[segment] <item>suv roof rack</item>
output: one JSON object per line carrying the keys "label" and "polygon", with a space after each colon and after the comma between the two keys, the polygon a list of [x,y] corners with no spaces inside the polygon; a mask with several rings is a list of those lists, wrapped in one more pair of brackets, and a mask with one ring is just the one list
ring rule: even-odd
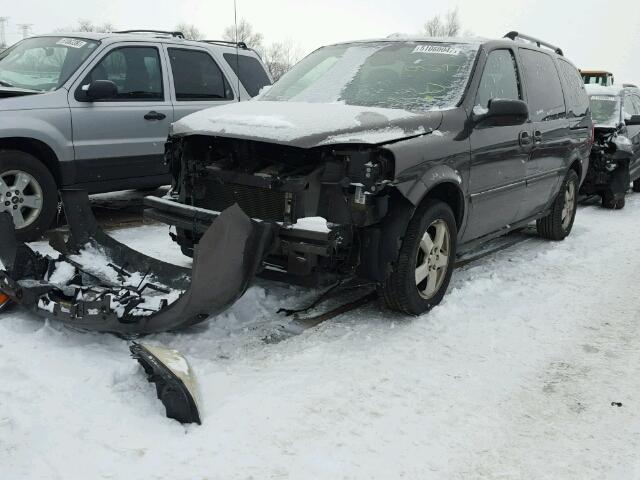
{"label": "suv roof rack", "polygon": [[521,39],[535,44],[539,47],[543,46],[548,48],[552,50],[559,55],[564,56],[562,49],[556,46],[533,37],[520,33],[516,31],[511,31],[504,36],[504,38],[508,38],[514,41],[517,39]]}
{"label": "suv roof rack", "polygon": [[222,40],[216,40],[206,39],[200,41],[207,43],[228,46],[236,46],[239,48],[247,50],[249,49],[245,42],[238,42]]}
{"label": "suv roof rack", "polygon": [[184,39],[185,38],[183,33],[179,31],[165,31],[161,30],[141,29],[133,29],[131,30],[125,30],[113,32],[114,33],[122,34],[139,33],[153,33],[167,35],[173,37],[180,38]]}

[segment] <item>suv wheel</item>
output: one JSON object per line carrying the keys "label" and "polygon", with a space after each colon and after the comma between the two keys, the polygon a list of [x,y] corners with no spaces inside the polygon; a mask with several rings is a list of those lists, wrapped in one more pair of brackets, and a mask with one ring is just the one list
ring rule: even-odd
{"label": "suv wheel", "polygon": [[602,195],[602,207],[609,209],[623,209],[625,205],[625,196],[623,193],[621,198],[617,198],[611,191],[605,191]]}
{"label": "suv wheel", "polygon": [[37,239],[52,225],[57,209],[57,189],[55,181],[48,169],[35,157],[25,152],[8,150],[2,150],[0,154],[0,212],[9,212],[12,216],[16,231],[16,237],[21,241],[32,241]]}
{"label": "suv wheel", "polygon": [[442,201],[429,199],[420,206],[409,223],[398,257],[391,274],[381,290],[388,308],[412,315],[419,315],[428,311],[442,300],[450,281],[455,262],[457,229],[452,209]]}
{"label": "suv wheel", "polygon": [[541,237],[552,240],[562,240],[568,236],[571,231],[575,218],[577,207],[577,196],[579,185],[579,180],[575,170],[569,170],[563,182],[561,189],[553,203],[550,214],[536,221],[536,225],[538,233]]}
{"label": "suv wheel", "polygon": [[640,192],[640,179],[638,179],[633,181],[633,185],[632,187],[634,192]]}

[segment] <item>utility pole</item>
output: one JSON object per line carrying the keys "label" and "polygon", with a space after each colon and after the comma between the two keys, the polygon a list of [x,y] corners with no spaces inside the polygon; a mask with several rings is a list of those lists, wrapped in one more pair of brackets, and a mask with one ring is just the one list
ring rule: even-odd
{"label": "utility pole", "polygon": [[18,24],[19,29],[21,30],[23,39],[28,37],[30,35],[33,24]]}
{"label": "utility pole", "polygon": [[0,51],[6,48],[7,47],[6,38],[6,26],[8,22],[9,18],[10,17],[0,17]]}

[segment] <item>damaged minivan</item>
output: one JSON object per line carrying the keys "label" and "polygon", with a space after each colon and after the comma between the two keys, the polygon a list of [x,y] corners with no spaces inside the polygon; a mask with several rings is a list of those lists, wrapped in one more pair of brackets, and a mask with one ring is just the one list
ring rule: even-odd
{"label": "damaged minivan", "polygon": [[560,241],[570,233],[576,212],[577,194],[588,167],[592,128],[588,99],[578,70],[563,56],[561,49],[513,31],[500,41],[397,38],[337,44],[321,48],[306,57],[272,87],[251,102],[200,111],[174,123],[165,153],[173,176],[173,188],[165,198],[146,198],[147,216],[177,227],[173,238],[186,254],[191,254],[210,225],[224,211],[237,204],[254,223],[273,227],[273,239],[263,253],[260,276],[302,284],[316,284],[328,278],[355,276],[376,283],[389,308],[412,315],[424,313],[441,301],[449,283],[457,253],[535,221],[540,236]]}
{"label": "damaged minivan", "polygon": [[587,90],[590,100],[594,125],[595,141],[592,151],[588,172],[580,191],[583,195],[597,195],[601,197],[603,207],[611,209],[624,209],[626,193],[633,181],[633,190],[640,193],[640,90],[636,87],[627,87],[588,85]]}

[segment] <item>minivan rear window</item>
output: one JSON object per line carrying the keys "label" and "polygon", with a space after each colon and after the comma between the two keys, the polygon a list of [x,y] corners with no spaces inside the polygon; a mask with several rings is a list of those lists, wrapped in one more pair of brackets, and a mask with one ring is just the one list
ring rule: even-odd
{"label": "minivan rear window", "polygon": [[562,89],[556,68],[552,57],[545,53],[527,49],[520,49],[526,83],[527,97],[531,120],[534,121],[543,121],[552,120],[565,113],[565,107]]}
{"label": "minivan rear window", "polygon": [[226,61],[233,70],[248,93],[251,97],[256,96],[263,87],[272,84],[261,63],[256,58],[245,55],[237,55],[233,53],[226,53],[222,55]]}
{"label": "minivan rear window", "polygon": [[565,96],[567,104],[567,109],[570,116],[579,117],[586,115],[589,107],[589,101],[582,78],[577,69],[565,60],[559,59],[558,64],[560,72],[565,88]]}

